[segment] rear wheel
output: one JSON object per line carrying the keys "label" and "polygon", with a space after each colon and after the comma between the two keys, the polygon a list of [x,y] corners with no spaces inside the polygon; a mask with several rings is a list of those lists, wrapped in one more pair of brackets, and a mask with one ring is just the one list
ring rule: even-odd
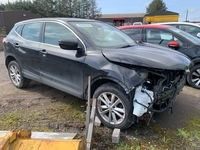
{"label": "rear wheel", "polygon": [[131,124],[132,123],[128,121],[128,116],[130,109],[131,111],[132,104],[130,104],[130,103],[127,96],[119,85],[112,83],[108,83],[99,87],[95,92],[93,97],[96,98],[97,98],[97,115],[103,124],[110,128],[118,128],[123,130],[124,129],[128,128]]}
{"label": "rear wheel", "polygon": [[192,87],[200,89],[200,64],[198,65],[196,65],[190,69],[190,74],[187,75],[187,80],[190,86],[192,86]]}
{"label": "rear wheel", "polygon": [[22,88],[28,86],[28,85],[30,81],[30,80],[24,77],[23,76],[21,70],[21,69],[16,61],[11,61],[8,66],[8,73],[11,80],[14,85],[18,88]]}

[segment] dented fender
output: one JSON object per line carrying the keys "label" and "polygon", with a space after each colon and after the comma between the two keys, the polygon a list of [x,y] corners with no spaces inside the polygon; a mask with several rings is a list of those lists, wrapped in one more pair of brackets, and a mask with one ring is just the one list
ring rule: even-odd
{"label": "dented fender", "polygon": [[[126,93],[128,93],[134,88],[143,82],[144,80],[135,70],[127,68],[110,61],[104,57],[106,59],[99,59],[100,55],[102,55],[100,52],[99,55],[94,55],[88,54],[85,61],[85,64],[90,64],[90,66],[86,66],[84,70],[85,77],[86,79],[89,74],[91,76],[92,80],[91,84],[92,84],[98,80],[104,79],[108,79],[113,81],[121,85],[124,89]],[[87,83],[84,83],[85,87],[87,88]],[[96,70],[93,69],[96,68]]]}

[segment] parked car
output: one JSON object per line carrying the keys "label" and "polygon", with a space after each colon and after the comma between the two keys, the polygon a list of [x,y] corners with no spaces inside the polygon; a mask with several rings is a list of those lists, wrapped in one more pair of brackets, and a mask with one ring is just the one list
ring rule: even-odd
{"label": "parked car", "polygon": [[133,25],[142,25],[142,22],[134,22]]}
{"label": "parked car", "polygon": [[[183,87],[185,82],[185,77],[187,70],[191,67],[192,63],[188,57],[178,52],[171,50],[163,50],[155,47],[138,45],[128,36],[114,27],[102,22],[93,20],[66,18],[42,18],[38,19],[28,20],[16,23],[4,41],[3,45],[5,53],[5,64],[8,70],[9,77],[16,88],[22,88],[27,87],[31,79],[32,80],[45,84],[71,94],[82,99],[87,99],[89,97],[97,98],[97,114],[103,124],[111,128],[115,128],[126,129],[140,117],[147,113],[160,112],[172,107],[177,95]],[[91,76],[91,95],[87,94],[88,82],[88,76]]]}
{"label": "parked car", "polygon": [[165,23],[160,23],[158,24],[163,24],[173,26],[184,31],[189,33],[190,34],[196,37],[200,38],[200,25],[194,23],[186,22],[163,22]]}
{"label": "parked car", "polygon": [[119,29],[128,35],[133,39],[136,41],[138,41],[146,43],[156,44],[162,46],[169,47],[186,55],[193,61],[194,65],[191,69],[189,74],[187,76],[187,80],[188,82],[192,87],[200,89],[200,39],[197,38],[185,32],[174,27],[165,25],[152,24],[150,25],[141,25],[135,26],[137,25],[127,26],[122,26],[117,28]]}

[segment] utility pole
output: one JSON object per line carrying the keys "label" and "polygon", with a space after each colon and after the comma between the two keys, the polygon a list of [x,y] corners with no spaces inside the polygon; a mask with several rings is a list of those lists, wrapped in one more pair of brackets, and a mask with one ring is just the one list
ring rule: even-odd
{"label": "utility pole", "polygon": [[187,21],[188,15],[188,11],[187,9],[186,16],[186,23]]}

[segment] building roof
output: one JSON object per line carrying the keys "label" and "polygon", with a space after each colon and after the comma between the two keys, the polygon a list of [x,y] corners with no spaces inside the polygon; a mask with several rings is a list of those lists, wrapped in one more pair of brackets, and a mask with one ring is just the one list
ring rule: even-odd
{"label": "building roof", "polygon": [[144,17],[146,13],[132,13],[130,14],[102,14],[101,18],[133,18],[134,16],[134,18],[138,17],[142,17],[143,18]]}
{"label": "building roof", "polygon": [[159,24],[143,24],[141,25],[128,25],[117,27],[117,28],[121,30],[125,29],[138,28],[152,28],[157,29],[170,28],[174,28],[171,26]]}
{"label": "building roof", "polygon": [[166,15],[178,15],[180,14],[175,12],[169,11],[154,11],[156,12],[149,13],[144,16],[153,16]]}

